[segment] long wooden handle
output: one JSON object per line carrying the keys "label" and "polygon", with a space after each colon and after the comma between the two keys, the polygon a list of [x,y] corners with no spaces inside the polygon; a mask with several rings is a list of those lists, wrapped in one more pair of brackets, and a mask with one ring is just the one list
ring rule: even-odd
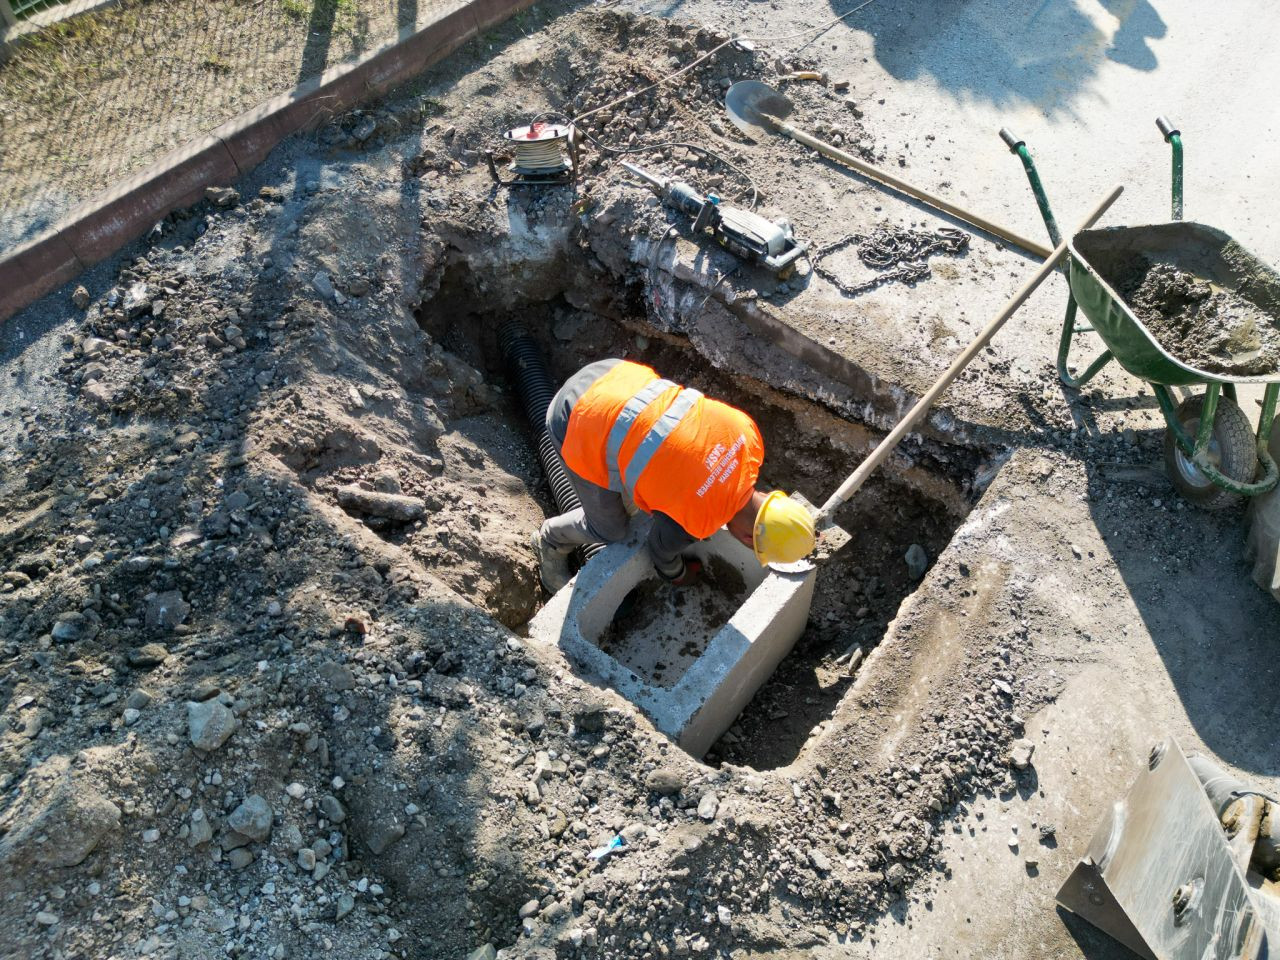
{"label": "long wooden handle", "polygon": [[1041,258],[1050,256],[1050,249],[1039,242],[1030,239],[923,189],[888,172],[865,162],[858,158],[785,122],[776,123],[779,132],[835,161],[851,168],[888,186],[981,229]]}
{"label": "long wooden handle", "polygon": [[[901,441],[918,423],[941,394],[1040,284],[1054,271],[1066,252],[1068,240],[1064,240],[1048,256],[1033,275],[1027,280],[972,342],[959,354],[946,371],[916,403],[906,415],[819,509],[819,518],[824,518],[856,492],[874,470],[882,464]],[[1122,193],[1123,187],[1117,184],[1082,222],[1077,232],[1088,228],[1100,218]]]}

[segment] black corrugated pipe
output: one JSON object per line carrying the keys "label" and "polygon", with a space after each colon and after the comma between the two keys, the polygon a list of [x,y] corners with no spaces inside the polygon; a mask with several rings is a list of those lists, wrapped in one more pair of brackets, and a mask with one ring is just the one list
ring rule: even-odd
{"label": "black corrugated pipe", "polygon": [[[577,509],[581,505],[556,446],[546,427],[546,414],[556,390],[545,361],[535,340],[517,322],[509,321],[499,328],[498,339],[508,374],[515,383],[534,435],[534,443],[558,509],[562,514]],[[574,553],[581,564],[601,549],[603,545],[595,544]]]}

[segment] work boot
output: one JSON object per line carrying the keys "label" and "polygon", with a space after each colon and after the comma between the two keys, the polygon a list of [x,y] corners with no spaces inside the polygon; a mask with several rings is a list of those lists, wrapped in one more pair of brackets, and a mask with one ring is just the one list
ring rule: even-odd
{"label": "work boot", "polygon": [[555,594],[568,583],[572,576],[570,557],[573,548],[557,549],[546,543],[540,529],[534,532],[532,540],[535,555],[539,565],[539,573],[542,585],[548,594]]}

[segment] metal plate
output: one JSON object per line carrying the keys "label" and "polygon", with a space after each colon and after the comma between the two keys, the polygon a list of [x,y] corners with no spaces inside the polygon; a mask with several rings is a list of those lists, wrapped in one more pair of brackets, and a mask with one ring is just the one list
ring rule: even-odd
{"label": "metal plate", "polygon": [[776,121],[785,119],[792,111],[792,104],[782,93],[760,81],[744,80],[733,84],[727,92],[725,98],[726,111],[732,123],[748,136],[759,139],[767,138],[776,132]]}
{"label": "metal plate", "polygon": [[[1207,796],[1177,743],[1171,739],[1156,748],[1154,766],[1142,773],[1126,797],[1115,803],[1095,833],[1088,852],[1056,895],[1059,903],[1144,956],[1166,960],[1258,960],[1267,956],[1267,933]],[[1175,906],[1181,890],[1185,904],[1181,909]]]}

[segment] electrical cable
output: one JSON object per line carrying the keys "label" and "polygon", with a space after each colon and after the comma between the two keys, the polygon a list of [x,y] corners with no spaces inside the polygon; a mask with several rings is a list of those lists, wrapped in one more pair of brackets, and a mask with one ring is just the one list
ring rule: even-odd
{"label": "electrical cable", "polygon": [[526,173],[537,175],[551,175],[569,170],[571,165],[568,149],[568,139],[572,130],[572,122],[565,115],[554,112],[544,112],[533,119],[528,128],[531,133],[542,134],[534,129],[546,118],[559,118],[567,127],[562,135],[529,139],[512,136],[513,130],[500,130],[501,137],[511,143],[515,153],[514,166]]}
{"label": "electrical cable", "polygon": [[565,137],[540,141],[513,141],[515,149],[515,165],[522,170],[540,173],[548,173],[564,169],[567,160],[564,145]]}
{"label": "electrical cable", "polygon": [[[606,153],[621,155],[678,147],[701,153],[712,158],[748,183],[751,190],[750,208],[755,209],[759,196],[758,186],[748,174],[710,149],[685,141],[674,141],[623,148],[611,146],[583,129],[581,123],[586,118],[634,99],[688,72],[712,57],[725,47],[735,43],[778,43],[813,35],[799,50],[838,23],[859,12],[877,0],[865,0],[854,8],[817,26],[791,34],[768,36],[737,36],[729,38],[694,60],[637,91],[632,91],[614,100],[573,117],[561,112],[546,112],[535,118],[534,123],[545,117],[560,117]],[[517,144],[518,165],[531,169],[544,169],[543,164],[550,164],[549,153],[545,155],[541,150],[523,153],[534,144]],[[556,151],[555,167],[560,167],[566,159],[560,152],[563,140],[549,141],[549,148]]]}

